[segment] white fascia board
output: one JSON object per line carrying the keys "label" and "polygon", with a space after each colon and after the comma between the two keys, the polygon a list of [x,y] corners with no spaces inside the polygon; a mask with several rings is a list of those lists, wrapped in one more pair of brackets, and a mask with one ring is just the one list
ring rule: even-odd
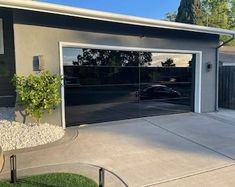
{"label": "white fascia board", "polygon": [[179,23],[159,20],[139,17],[124,15],[105,12],[85,9],[66,6],[48,3],[35,1],[11,0],[0,0],[0,7],[14,8],[17,9],[27,10],[40,12],[56,14],[70,16],[85,18],[104,21],[134,25],[145,26],[149,27],[162,28],[176,30],[182,30],[187,31],[204,33],[220,35],[230,35],[235,36],[235,31],[228,30],[224,29],[207,27],[188,24]]}

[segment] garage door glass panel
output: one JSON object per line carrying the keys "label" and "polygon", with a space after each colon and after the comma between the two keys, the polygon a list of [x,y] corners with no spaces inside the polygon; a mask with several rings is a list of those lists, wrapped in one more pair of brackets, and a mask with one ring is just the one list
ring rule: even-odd
{"label": "garage door glass panel", "polygon": [[140,101],[141,113],[142,117],[144,116],[157,115],[178,113],[190,111],[191,110],[192,80],[192,69],[190,63],[192,59],[192,55],[180,54],[182,55],[159,53],[152,53],[153,59],[154,59],[151,63],[146,66],[140,66]]}
{"label": "garage door glass panel", "polygon": [[[135,96],[139,88],[139,72],[138,61],[136,64],[134,57],[132,56],[132,52],[112,51],[98,50],[83,49],[81,50],[74,50],[75,53],[72,61],[67,61],[66,65],[64,65],[65,89],[66,109],[66,120],[67,124],[79,124],[101,122],[134,118],[139,116],[138,105],[138,97]],[[63,54],[68,57],[69,50],[65,49]]]}
{"label": "garage door glass panel", "polygon": [[71,48],[63,48],[64,64],[65,100],[66,110],[66,125],[75,125],[95,123],[128,119],[147,116],[169,114],[190,111],[192,88],[192,69],[189,65],[193,55],[180,56],[180,60],[176,61],[172,60],[170,54],[164,54],[148,52],[87,49]]}
{"label": "garage door glass panel", "polygon": [[74,84],[83,86],[96,85],[112,85],[114,84],[118,86],[119,84],[123,85],[124,84],[138,84],[139,82],[139,68],[137,67],[125,67],[97,66],[65,66],[64,68],[65,82],[68,85],[72,85]]}

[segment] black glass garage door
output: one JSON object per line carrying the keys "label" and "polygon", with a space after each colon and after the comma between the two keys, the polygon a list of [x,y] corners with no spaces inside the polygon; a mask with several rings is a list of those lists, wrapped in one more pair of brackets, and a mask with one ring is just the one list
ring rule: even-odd
{"label": "black glass garage door", "polygon": [[182,56],[182,62],[174,62],[173,57],[169,59],[170,54],[166,55],[148,52],[122,51],[89,49],[67,48],[63,48],[64,64],[64,69],[66,124],[67,126],[74,125],[88,124],[136,118],[147,116],[163,115],[177,113],[187,112],[192,110],[192,93],[193,88],[192,81],[192,55],[188,55]]}

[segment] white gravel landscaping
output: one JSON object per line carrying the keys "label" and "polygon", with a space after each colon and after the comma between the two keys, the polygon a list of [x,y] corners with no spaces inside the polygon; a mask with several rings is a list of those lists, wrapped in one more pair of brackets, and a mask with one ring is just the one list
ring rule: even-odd
{"label": "white gravel landscaping", "polygon": [[64,132],[63,128],[48,124],[47,123],[38,125],[32,124],[25,124],[13,121],[14,117],[14,108],[0,108],[0,146],[2,147],[3,151],[7,151],[16,149],[27,148],[45,144],[50,143],[56,141],[60,139],[64,136]]}

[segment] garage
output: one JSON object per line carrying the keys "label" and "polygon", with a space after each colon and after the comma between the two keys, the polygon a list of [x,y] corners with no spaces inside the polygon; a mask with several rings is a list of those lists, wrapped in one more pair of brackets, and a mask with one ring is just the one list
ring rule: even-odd
{"label": "garage", "polygon": [[[45,3],[36,1],[27,1],[21,2],[17,0],[11,1],[4,0],[0,3],[2,14],[2,19],[5,32],[11,35],[10,43],[15,46],[8,46],[4,41],[4,55],[3,64],[8,64],[13,67],[13,73],[26,76],[45,70],[64,77],[60,87],[61,93],[61,105],[57,107],[54,113],[47,115],[41,120],[65,128],[70,126],[92,124],[114,121],[163,115],[167,118],[169,114],[175,114],[188,112],[203,113],[218,111],[219,65],[219,49],[226,44],[234,39],[235,31],[165,21],[110,13]],[[0,100],[4,100],[3,106],[10,103],[5,99],[12,95],[2,91]],[[16,111],[16,120],[21,121],[25,120],[20,111]],[[221,44],[219,36],[225,36],[229,39]],[[6,33],[2,40],[8,41]],[[35,64],[41,68],[35,68]],[[27,122],[32,121],[28,117]]]}
{"label": "garage", "polygon": [[65,117],[67,126],[71,126],[98,123],[136,118],[192,112],[194,111],[194,92],[195,94],[194,84],[196,55],[191,53],[183,53],[183,51],[176,51],[167,52],[145,49],[126,49],[114,46],[105,48],[104,46],[97,48],[90,46],[92,48],[71,47],[66,45],[62,48],[63,56],[64,86],[65,100]]}

